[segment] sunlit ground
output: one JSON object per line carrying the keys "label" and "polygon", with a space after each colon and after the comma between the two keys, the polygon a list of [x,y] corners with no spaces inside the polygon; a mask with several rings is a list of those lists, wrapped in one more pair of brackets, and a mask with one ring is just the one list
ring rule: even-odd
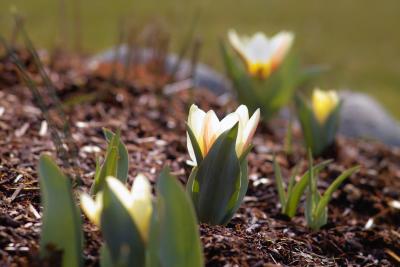
{"label": "sunlit ground", "polygon": [[[115,0],[65,0],[65,13],[67,25],[67,33],[60,35],[68,40],[64,47],[73,48],[74,24],[75,19],[74,2],[81,6],[81,26],[83,50],[87,52],[97,52],[116,43],[118,25],[122,19],[140,27],[155,19],[164,23],[172,35],[172,46],[175,50],[181,43],[189,29],[192,18],[196,12],[201,12],[197,32],[203,41],[201,54],[202,60],[218,68],[222,66],[219,55],[217,38],[224,37],[227,29],[234,27],[241,33],[251,33],[258,30],[273,33],[283,29],[295,31],[296,35],[296,48],[306,64],[325,63],[331,65],[331,71],[320,78],[315,84],[323,88],[329,87],[344,88],[367,92],[383,102],[396,117],[400,118],[400,36],[399,32],[400,20],[399,16],[400,4],[399,0],[340,0],[332,1],[310,0],[189,0],[143,0],[139,1]],[[26,18],[29,32],[38,46],[51,48],[60,37],[59,33],[62,28],[59,17],[61,13],[59,6],[62,0],[0,0],[0,32],[5,35],[9,35],[12,21],[8,11],[13,4]]]}

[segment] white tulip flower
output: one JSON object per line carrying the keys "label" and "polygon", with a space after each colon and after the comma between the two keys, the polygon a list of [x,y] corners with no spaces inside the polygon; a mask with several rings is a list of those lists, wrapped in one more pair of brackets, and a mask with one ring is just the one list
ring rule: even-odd
{"label": "white tulip flower", "polygon": [[[188,125],[192,131],[200,148],[203,157],[207,155],[207,154],[218,137],[224,132],[232,128],[237,122],[239,123],[236,144],[236,153],[238,157],[249,147],[253,136],[256,130],[260,117],[260,109],[256,110],[250,119],[248,109],[245,105],[239,106],[235,112],[229,114],[220,121],[213,110],[208,111],[207,113],[202,110],[193,104],[190,109],[188,119]],[[191,164],[195,166],[197,164],[193,147],[188,133],[187,135],[187,147],[192,161]]]}
{"label": "white tulip flower", "polygon": [[256,32],[253,36],[239,36],[235,30],[228,30],[228,38],[230,43],[233,48],[240,56],[247,66],[247,70],[250,75],[263,79],[267,78],[281,63],[291,48],[294,38],[294,34],[290,32],[282,31],[271,37],[266,36],[263,32]]}

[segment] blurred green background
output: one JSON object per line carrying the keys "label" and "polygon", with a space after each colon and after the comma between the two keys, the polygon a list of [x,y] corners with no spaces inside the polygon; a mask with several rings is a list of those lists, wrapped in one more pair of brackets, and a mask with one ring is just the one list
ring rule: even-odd
{"label": "blurred green background", "polygon": [[381,101],[396,117],[400,119],[400,15],[400,0],[337,0],[333,1],[311,0],[144,0],[0,0],[0,32],[9,37],[12,21],[9,11],[11,6],[15,6],[25,17],[28,29],[37,46],[52,48],[60,34],[61,24],[60,15],[64,16],[65,33],[61,34],[67,40],[63,47],[73,49],[76,14],[81,13],[80,30],[82,34],[82,43],[83,51],[93,53],[109,47],[116,43],[119,22],[123,19],[139,28],[155,20],[161,22],[171,34],[172,48],[176,50],[182,43],[190,27],[194,15],[199,12],[200,16],[196,32],[203,42],[201,53],[201,60],[217,68],[222,69],[217,40],[225,35],[228,28],[235,28],[241,33],[252,33],[259,30],[272,34],[284,29],[294,31],[296,35],[295,47],[305,64],[328,64],[332,69],[314,83],[322,88],[345,88],[366,92]]}

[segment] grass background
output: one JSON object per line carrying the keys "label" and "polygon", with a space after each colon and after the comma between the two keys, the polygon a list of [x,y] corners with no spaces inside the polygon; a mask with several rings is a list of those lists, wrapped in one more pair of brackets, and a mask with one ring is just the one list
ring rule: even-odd
{"label": "grass background", "polygon": [[[222,69],[217,40],[225,36],[227,29],[234,27],[241,33],[252,33],[259,30],[272,34],[284,29],[294,31],[296,35],[295,48],[305,64],[328,64],[332,70],[318,79],[314,84],[324,88],[349,88],[353,90],[366,92],[381,101],[396,117],[400,119],[400,0],[337,0],[333,1],[309,0],[143,0],[0,0],[0,33],[9,36],[12,22],[9,10],[14,5],[25,17],[29,32],[38,47],[52,48],[60,34],[67,40],[62,47],[73,48],[74,25],[76,10],[80,10],[81,18],[82,45],[84,51],[93,53],[109,47],[116,43],[118,27],[122,18],[139,28],[155,20],[160,21],[171,34],[172,48],[176,50],[181,45],[195,14],[199,12],[200,16],[196,32],[203,42],[201,53],[201,60],[217,68]],[[60,33],[60,14],[65,14],[66,32]],[[60,13],[60,5],[63,1],[66,6]]]}

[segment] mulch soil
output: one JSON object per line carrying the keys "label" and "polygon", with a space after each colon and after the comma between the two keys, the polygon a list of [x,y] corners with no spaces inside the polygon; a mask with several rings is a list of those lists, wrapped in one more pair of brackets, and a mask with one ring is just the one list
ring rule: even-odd
{"label": "mulch soil", "polygon": [[[70,135],[63,133],[69,141],[68,154],[73,156],[68,162],[59,158],[58,163],[81,180],[75,183],[76,192],[88,191],[93,180],[96,157],[104,156],[106,145],[101,128],[120,129],[130,157],[129,186],[137,173],[145,173],[154,183],[158,172],[167,164],[184,184],[190,172],[186,143],[185,124],[188,108],[193,101],[206,110],[213,108],[221,117],[234,110],[237,105],[234,101],[224,101],[206,90],[180,90],[166,96],[161,94],[161,89],[168,77],[145,66],[133,66],[129,73],[122,73],[122,67],[109,64],[86,68],[83,59],[71,56],[52,58],[43,52],[42,57],[59,98],[64,105],[65,118],[57,112],[57,102],[45,87],[30,56],[22,50],[18,52],[43,96],[44,104],[53,123],[46,123],[45,117],[8,56],[3,55],[0,60],[0,266],[53,266],[37,259],[41,222],[40,190],[37,177],[37,165],[40,154],[49,152],[55,159],[57,146],[50,132],[67,120],[70,126]],[[260,125],[254,139],[254,148],[249,157],[249,189],[241,208],[228,225],[224,226],[199,225],[207,266],[272,266],[277,265],[300,266],[395,266],[400,264],[395,255],[400,255],[400,210],[396,201],[400,199],[400,149],[387,147],[377,142],[354,140],[339,136],[335,148],[328,155],[335,160],[320,175],[319,186],[322,192],[342,170],[360,164],[361,170],[346,181],[335,194],[329,208],[329,223],[319,231],[311,231],[306,227],[302,206],[295,218],[291,221],[281,214],[273,173],[272,154],[276,154],[285,177],[289,177],[291,169],[298,163],[302,171],[307,170],[306,154],[301,142],[301,134],[298,126],[294,124],[292,151],[290,155],[285,154],[284,144],[287,122],[277,119],[266,125]],[[98,251],[102,240],[98,230],[84,218],[85,266],[98,266]]]}

